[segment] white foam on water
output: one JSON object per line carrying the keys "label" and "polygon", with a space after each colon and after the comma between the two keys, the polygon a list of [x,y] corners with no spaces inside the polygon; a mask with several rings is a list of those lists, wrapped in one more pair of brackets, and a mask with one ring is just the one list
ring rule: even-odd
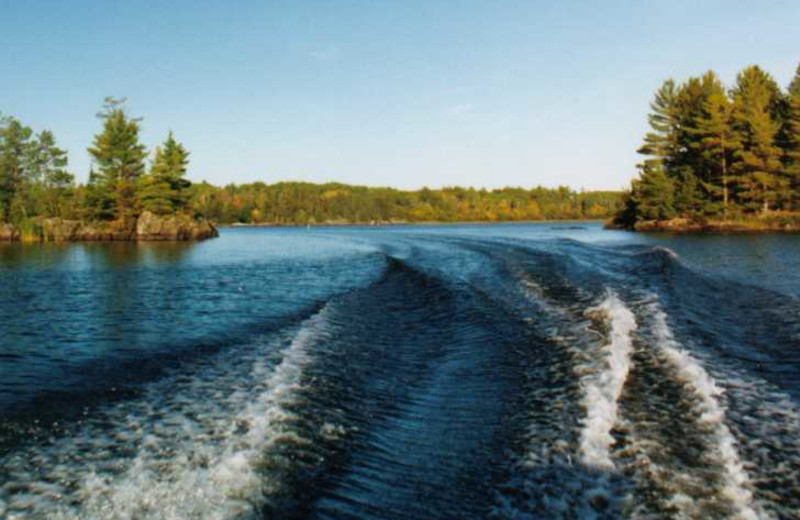
{"label": "white foam on water", "polygon": [[578,373],[586,373],[581,378],[581,384],[584,394],[581,401],[586,411],[580,436],[580,452],[582,462],[589,466],[604,469],[613,469],[614,465],[610,455],[610,449],[614,442],[611,432],[617,421],[619,399],[630,369],[632,348],[632,332],[636,330],[637,324],[634,315],[613,292],[609,292],[605,300],[597,306],[587,310],[587,315],[600,317],[606,322],[608,329],[608,338],[600,349],[599,366],[594,359],[591,364],[577,367]]}
{"label": "white foam on water", "polygon": [[566,285],[571,293],[579,296],[565,305],[549,297],[543,287],[522,272],[518,276],[523,297],[535,305],[530,322],[547,340],[546,348],[558,352],[542,361],[532,378],[541,379],[541,384],[531,389],[529,397],[527,445],[508,482],[498,488],[490,518],[504,519],[533,518],[597,520],[608,520],[622,516],[622,481],[609,453],[614,441],[611,432],[617,421],[617,403],[630,370],[633,332],[636,328],[636,319],[614,292],[608,291],[601,303],[588,308],[585,302],[593,297],[578,287]]}
{"label": "white foam on water", "polygon": [[704,423],[713,432],[714,442],[721,464],[724,469],[722,494],[734,506],[737,520],[757,520],[767,517],[753,507],[753,497],[749,484],[749,476],[745,470],[737,449],[737,441],[725,422],[726,409],[718,402],[723,391],[698,361],[679,346],[667,322],[667,316],[655,303],[652,315],[654,332],[656,339],[657,347],[662,355],[674,368],[678,377],[684,384],[687,389],[695,394],[701,413],[699,420]]}
{"label": "white foam on water", "polygon": [[[13,479],[0,489],[0,508],[6,508],[9,520],[33,517],[62,520],[115,519],[162,520],[195,519],[212,520],[259,518],[263,507],[284,484],[280,474],[272,476],[262,467],[272,448],[282,443],[301,447],[311,442],[293,426],[298,420],[294,412],[306,367],[313,362],[308,347],[326,337],[325,309],[302,323],[274,366],[265,366],[264,357],[275,352],[267,344],[245,356],[243,372],[239,373],[230,363],[243,363],[235,354],[211,366],[207,372],[154,383],[141,399],[114,405],[102,414],[98,422],[113,425],[112,430],[95,428],[89,424],[73,436],[55,439],[52,446],[33,446],[0,462],[0,467]],[[31,464],[46,471],[46,475],[28,472]],[[135,450],[131,456],[119,456],[117,452],[127,449]],[[327,429],[339,427],[326,424]]]}
{"label": "white foam on water", "polygon": [[666,253],[669,257],[676,260],[679,259],[679,255],[676,252],[669,248],[664,246],[654,246],[651,251],[657,251]]}

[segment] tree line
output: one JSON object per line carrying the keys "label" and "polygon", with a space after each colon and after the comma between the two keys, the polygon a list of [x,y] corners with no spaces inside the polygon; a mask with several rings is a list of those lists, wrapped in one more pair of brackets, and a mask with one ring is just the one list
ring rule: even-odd
{"label": "tree line", "polygon": [[66,151],[58,147],[53,133],[47,130],[36,133],[13,116],[0,116],[0,222],[19,224],[36,217],[60,218],[90,221],[113,221],[127,227],[144,210],[164,215],[187,210],[190,183],[186,178],[189,152],[170,133],[162,145],[156,147],[148,168],[146,147],[140,142],[140,119],[129,116],[122,99],[107,98],[102,109],[97,115],[103,124],[88,150],[93,162],[86,185],[77,185],[73,174],[68,171],[68,157]]}
{"label": "tree line", "polygon": [[283,182],[274,184],[256,183],[216,187],[206,183],[193,184],[190,205],[198,214],[224,224],[239,223],[261,223],[294,225],[316,223],[423,222],[475,222],[522,221],[556,219],[600,219],[612,216],[618,209],[621,193],[611,191],[579,192],[563,187],[553,189],[540,187],[531,189],[509,188],[491,190],[455,187],[409,191],[390,188],[355,186],[336,183],[318,184],[298,182]]}
{"label": "tree line", "polygon": [[678,85],[673,79],[667,79],[655,93],[648,119],[650,129],[637,152],[646,157],[638,167],[639,172],[616,219],[621,225],[631,226],[640,220],[652,220],[721,218],[725,219],[750,218],[777,212],[800,212],[800,66],[787,89],[783,91],[772,76],[757,66],[748,66],[737,75],[735,85],[727,90],[713,70]]}
{"label": "tree line", "polygon": [[224,224],[239,223],[293,225],[320,223],[521,221],[547,219],[607,218],[618,210],[619,192],[578,192],[565,187],[524,189],[508,188],[491,190],[455,187],[409,191],[395,189],[346,185],[337,183],[317,184],[299,182],[255,183],[217,187],[204,182],[193,185],[186,179],[190,152],[171,134],[150,154],[140,139],[141,119],[128,114],[124,100],[107,98],[98,115],[102,127],[87,150],[92,160],[87,184],[77,184],[69,171],[67,152],[58,147],[53,133],[47,130],[37,133],[12,116],[0,117],[0,221],[20,225],[34,218],[58,218],[90,222],[105,221],[127,230],[143,210],[162,215],[180,213],[206,218]]}

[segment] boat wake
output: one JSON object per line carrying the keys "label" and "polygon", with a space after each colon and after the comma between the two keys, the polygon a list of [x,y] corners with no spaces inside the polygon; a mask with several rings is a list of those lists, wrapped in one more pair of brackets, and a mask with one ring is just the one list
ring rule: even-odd
{"label": "boat wake", "polygon": [[[376,281],[355,286],[282,327],[184,360],[123,396],[87,409],[78,419],[67,413],[49,435],[25,435],[38,426],[8,417],[0,447],[0,517],[10,519],[138,519],[142,520],[283,518],[376,519],[707,519],[754,520],[800,518],[800,417],[790,376],[774,364],[776,344],[791,349],[792,322],[762,310],[774,330],[764,330],[772,345],[767,350],[736,320],[737,302],[747,301],[747,287],[722,283],[684,267],[676,255],[662,248],[588,246],[572,241],[533,241],[461,237],[401,236],[369,249],[385,250],[385,273]],[[747,305],[790,305],[779,296],[764,292]]]}

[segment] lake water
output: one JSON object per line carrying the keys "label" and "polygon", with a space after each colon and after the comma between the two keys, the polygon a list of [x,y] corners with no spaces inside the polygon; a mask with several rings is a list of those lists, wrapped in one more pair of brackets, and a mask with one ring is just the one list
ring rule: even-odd
{"label": "lake water", "polygon": [[220,238],[196,244],[0,244],[0,519],[423,519],[800,518],[800,237],[793,235],[713,236],[646,235],[602,230],[597,223],[310,229],[222,229]]}

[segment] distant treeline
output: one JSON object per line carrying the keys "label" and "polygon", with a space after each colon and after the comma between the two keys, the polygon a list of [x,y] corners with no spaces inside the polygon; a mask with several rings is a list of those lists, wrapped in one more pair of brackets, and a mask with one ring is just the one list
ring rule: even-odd
{"label": "distant treeline", "polygon": [[761,217],[778,212],[790,213],[800,211],[800,66],[785,93],[770,75],[757,66],[750,66],[739,72],[734,88],[726,89],[714,72],[708,72],[701,77],[692,77],[680,85],[669,78],[656,92],[648,119],[651,128],[638,152],[646,157],[639,167],[639,177],[634,181],[621,212],[617,216],[618,223],[629,227],[642,220],[667,220],[679,217],[693,219],[735,219]]}
{"label": "distant treeline", "polygon": [[456,187],[407,191],[389,188],[354,186],[335,183],[321,184],[290,182],[267,184],[257,182],[243,185],[229,185],[221,188],[205,183],[193,185],[191,189],[190,207],[200,215],[224,224],[239,223],[299,224],[316,223],[425,222],[521,221],[547,219],[599,219],[611,216],[619,209],[620,192],[577,192],[565,187],[550,189],[541,187],[532,189],[508,188],[491,190]]}
{"label": "distant treeline", "polygon": [[512,188],[489,190],[456,187],[413,191],[345,185],[336,183],[320,184],[285,182],[268,185],[260,182],[219,187],[204,183],[193,185],[185,178],[189,162],[189,152],[171,134],[150,154],[139,138],[141,119],[129,116],[123,101],[108,97],[98,116],[103,126],[88,149],[92,162],[88,183],[79,186],[68,169],[68,154],[57,146],[54,135],[46,130],[36,133],[13,116],[0,117],[0,222],[11,223],[23,228],[40,217],[105,223],[124,230],[145,210],[160,215],[180,214],[207,218],[223,224],[241,223],[285,225],[315,223],[518,221],[546,219],[607,218],[619,209],[620,192],[577,192],[565,187],[524,189]]}

